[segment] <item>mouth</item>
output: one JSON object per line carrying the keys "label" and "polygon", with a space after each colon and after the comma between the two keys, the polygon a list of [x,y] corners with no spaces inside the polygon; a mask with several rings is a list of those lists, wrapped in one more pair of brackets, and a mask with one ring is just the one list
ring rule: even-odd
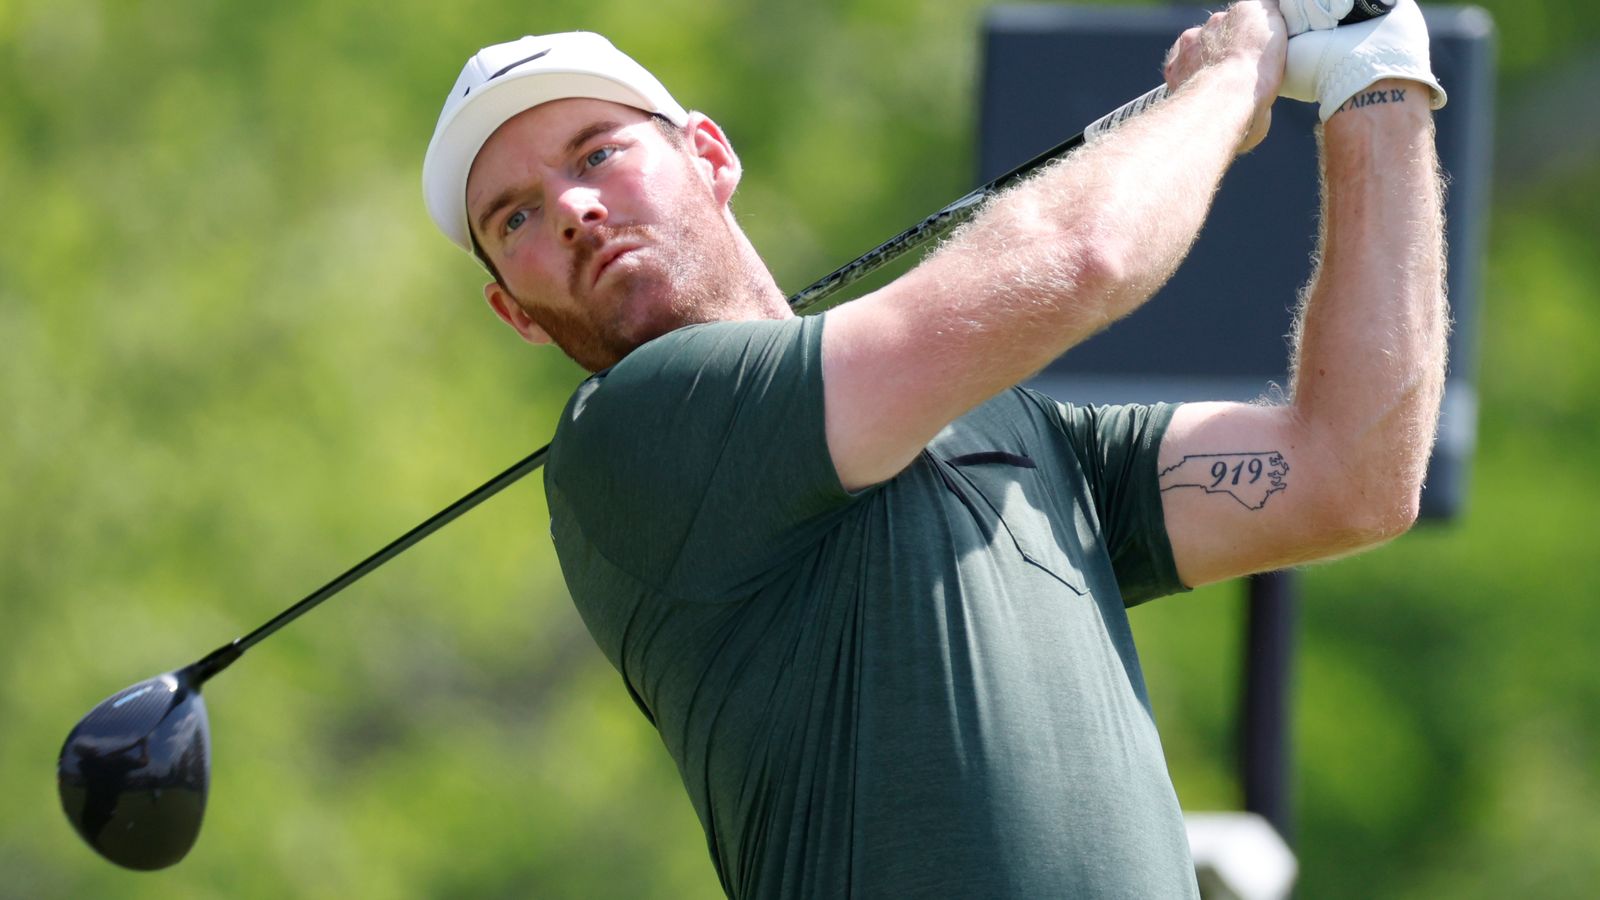
{"label": "mouth", "polygon": [[629,243],[616,243],[606,247],[596,255],[590,282],[591,288],[597,285],[614,262],[633,251],[640,249],[640,245]]}

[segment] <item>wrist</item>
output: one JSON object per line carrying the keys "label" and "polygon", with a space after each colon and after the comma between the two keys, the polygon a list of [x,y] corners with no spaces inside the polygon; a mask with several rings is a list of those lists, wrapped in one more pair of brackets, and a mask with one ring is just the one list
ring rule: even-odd
{"label": "wrist", "polygon": [[1325,121],[1331,126],[1334,121],[1345,119],[1348,113],[1357,112],[1387,120],[1426,119],[1431,115],[1433,94],[1430,84],[1405,78],[1384,78],[1356,92],[1330,112]]}
{"label": "wrist", "polygon": [[1249,97],[1254,102],[1259,102],[1265,97],[1275,97],[1275,91],[1268,92],[1260,84],[1260,58],[1240,53],[1226,56],[1210,68],[1217,78],[1230,89]]}
{"label": "wrist", "polygon": [[1369,101],[1382,105],[1376,94],[1378,82],[1397,80],[1418,83],[1407,91],[1407,100],[1421,100],[1435,110],[1446,104],[1446,94],[1431,71],[1429,38],[1423,14],[1413,0],[1399,0],[1392,12],[1380,18],[1322,31],[1308,31],[1290,39],[1284,80],[1280,92],[1285,97],[1318,103],[1320,117],[1325,123],[1341,108],[1361,108]]}
{"label": "wrist", "polygon": [[1230,57],[1226,64],[1218,64],[1216,90],[1225,98],[1220,109],[1213,123],[1219,130],[1230,124],[1236,137],[1233,155],[1238,156],[1248,152],[1261,142],[1270,126],[1272,105],[1276,98],[1275,85],[1266,84],[1261,73],[1260,59],[1241,57]]}
{"label": "wrist", "polygon": [[1248,122],[1260,108],[1271,104],[1277,94],[1274,90],[1262,84],[1257,61],[1241,56],[1229,56],[1203,69],[1193,80],[1202,82],[1205,90],[1223,98],[1229,110],[1237,110],[1242,122]]}

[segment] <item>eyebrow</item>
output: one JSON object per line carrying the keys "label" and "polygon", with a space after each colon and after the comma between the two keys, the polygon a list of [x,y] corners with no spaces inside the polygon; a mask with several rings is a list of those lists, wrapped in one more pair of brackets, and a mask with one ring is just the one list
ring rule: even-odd
{"label": "eyebrow", "polygon": [[[563,155],[571,155],[596,136],[622,127],[621,123],[608,120],[593,123],[577,132],[566,144],[563,150]],[[479,233],[486,234],[489,222],[500,210],[509,205],[522,190],[519,186],[513,185],[500,192],[488,205],[478,219],[477,224]]]}

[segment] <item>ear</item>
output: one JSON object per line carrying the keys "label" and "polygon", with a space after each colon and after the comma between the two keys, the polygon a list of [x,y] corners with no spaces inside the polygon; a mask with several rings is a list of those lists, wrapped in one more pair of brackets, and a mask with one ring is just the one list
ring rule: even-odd
{"label": "ear", "polygon": [[536,324],[533,320],[498,281],[492,281],[484,285],[484,295],[489,305],[499,318],[531,344],[549,344],[552,340],[549,334]]}
{"label": "ear", "polygon": [[702,113],[692,112],[684,129],[689,151],[696,165],[720,205],[728,205],[742,177],[742,166],[728,139],[718,125]]}

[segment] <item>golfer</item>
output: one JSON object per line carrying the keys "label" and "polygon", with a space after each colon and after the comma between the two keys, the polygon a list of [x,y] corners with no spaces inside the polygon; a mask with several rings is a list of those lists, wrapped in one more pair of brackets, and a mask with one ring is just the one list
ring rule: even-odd
{"label": "golfer", "polygon": [[[531,343],[553,343],[591,372],[562,413],[545,476],[555,546],[573,599],[593,637],[677,764],[725,891],[732,897],[1172,898],[1198,895],[1183,822],[1152,715],[1125,608],[1206,583],[1350,553],[1401,534],[1414,521],[1445,373],[1441,209],[1430,110],[1445,99],[1429,70],[1427,32],[1412,0],[1376,22],[1335,29],[1337,0],[1240,1],[1178,38],[1165,67],[1170,99],[999,197],[909,274],[825,315],[797,318],[729,206],[744,173],[729,137],[709,116],[682,108],[653,76],[596,34],[554,34],[492,46],[471,57],[447,100],[423,166],[430,215],[493,276],[483,293],[496,314]],[[1291,395],[1285,402],[1091,407],[1059,403],[1016,384],[1149,299],[1185,257],[1230,162],[1261,139],[1280,93],[1321,104],[1322,239],[1294,332]]]}

